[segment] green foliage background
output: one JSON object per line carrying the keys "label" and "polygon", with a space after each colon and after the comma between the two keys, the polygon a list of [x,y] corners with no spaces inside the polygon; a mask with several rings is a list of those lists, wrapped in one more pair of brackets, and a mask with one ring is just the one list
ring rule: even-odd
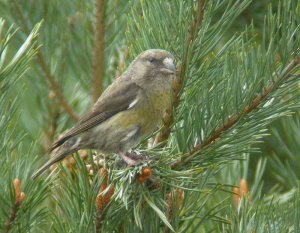
{"label": "green foliage background", "polygon": [[[33,182],[31,175],[48,157],[47,148],[61,134],[76,122],[65,110],[50,84],[51,80],[57,81],[62,94],[76,115],[83,115],[92,105],[92,91],[94,87],[92,80],[96,5],[94,1],[0,0],[0,121],[0,232],[218,232],[299,232],[300,197],[298,184],[299,176],[299,131],[299,66],[295,65],[291,71],[286,71],[294,61],[300,62],[300,4],[294,0],[280,1],[188,1],[176,0],[130,1],[112,0],[105,3],[105,61],[106,65],[104,87],[108,85],[123,72],[136,55],[147,48],[163,48],[172,52],[182,67],[180,77],[183,82],[179,108],[174,110],[175,121],[166,147],[148,149],[146,139],[137,149],[144,152],[157,161],[132,168],[115,166],[114,159],[106,159],[106,167],[109,172],[109,184],[104,193],[114,184],[115,192],[99,225],[95,200],[104,181],[99,172],[90,176],[85,163],[95,165],[90,151],[89,160],[84,162],[78,155],[74,155],[78,169],[69,171],[66,166],[60,166],[61,172],[54,175],[48,174]],[[248,182],[251,192],[235,207],[233,190],[244,177]],[[151,166],[155,183],[157,179],[161,186],[158,190],[147,183],[141,184],[136,178],[145,166]],[[8,227],[17,200],[13,184],[14,178],[19,178],[26,198],[16,212],[16,216]],[[196,151],[197,145],[204,145],[229,119],[236,119],[236,123],[223,130],[221,136]],[[247,110],[269,87],[273,88],[251,111]],[[182,203],[178,204],[178,188],[183,191]],[[169,197],[172,192],[172,216],[170,217]],[[175,168],[171,165],[179,160],[180,166]]]}

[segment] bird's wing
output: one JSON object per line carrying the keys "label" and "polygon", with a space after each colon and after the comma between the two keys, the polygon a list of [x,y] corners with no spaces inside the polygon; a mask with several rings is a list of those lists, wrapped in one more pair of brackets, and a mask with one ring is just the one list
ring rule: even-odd
{"label": "bird's wing", "polygon": [[69,131],[61,138],[57,141],[51,146],[50,151],[51,151],[63,144],[66,140],[87,130],[98,125],[116,114],[120,112],[130,108],[133,103],[136,103],[136,99],[138,94],[141,89],[141,87],[136,84],[132,82],[126,82],[120,83],[119,81],[118,85],[113,85],[108,88],[110,89],[106,91],[105,95],[102,95],[94,106],[91,112],[90,112],[84,117]]}

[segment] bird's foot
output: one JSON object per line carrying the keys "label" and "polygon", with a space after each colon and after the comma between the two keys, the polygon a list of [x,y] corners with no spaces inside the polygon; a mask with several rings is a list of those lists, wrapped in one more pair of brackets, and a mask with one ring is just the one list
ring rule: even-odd
{"label": "bird's foot", "polygon": [[148,159],[144,157],[137,154],[136,152],[132,151],[131,152],[121,153],[119,154],[121,157],[126,163],[129,167],[131,167],[136,166],[142,163],[144,161]]}

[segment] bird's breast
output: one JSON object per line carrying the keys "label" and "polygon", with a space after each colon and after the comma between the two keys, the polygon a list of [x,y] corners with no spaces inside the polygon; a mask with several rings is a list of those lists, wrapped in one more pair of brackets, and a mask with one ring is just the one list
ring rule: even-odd
{"label": "bird's breast", "polygon": [[156,92],[151,95],[147,95],[147,98],[144,98],[138,101],[136,105],[131,109],[122,113],[123,117],[122,116],[123,121],[122,123],[124,127],[135,124],[139,125],[141,128],[141,133],[145,136],[152,132],[158,127],[161,122],[164,113],[170,102],[170,94],[167,92]]}

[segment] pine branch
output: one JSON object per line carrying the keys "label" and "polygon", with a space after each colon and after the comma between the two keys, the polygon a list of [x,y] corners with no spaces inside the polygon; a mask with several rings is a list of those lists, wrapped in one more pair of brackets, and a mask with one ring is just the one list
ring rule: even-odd
{"label": "pine branch", "polygon": [[205,141],[201,142],[195,146],[189,153],[185,154],[177,161],[172,165],[172,169],[176,169],[184,164],[188,163],[204,149],[212,144],[218,140],[224,132],[234,127],[237,122],[242,118],[248,115],[254,111],[257,110],[260,105],[265,102],[270,95],[272,93],[280,87],[280,85],[300,63],[300,57],[297,56],[289,63],[283,71],[281,75],[271,84],[258,96],[247,106],[239,113],[237,113],[227,119],[226,123],[222,126],[216,129],[212,135],[207,139]]}
{"label": "pine branch", "polygon": [[55,81],[56,78],[51,74],[50,70],[45,61],[43,54],[39,51],[37,55],[38,61],[39,64],[43,72],[51,87],[51,88],[57,97],[59,103],[68,114],[74,121],[78,121],[79,118],[72,108],[70,104],[67,101],[61,89],[59,84]]}
{"label": "pine branch", "polygon": [[182,69],[180,60],[178,63],[177,68],[177,74],[173,86],[173,104],[169,106],[164,116],[163,121],[163,128],[157,135],[155,139],[154,145],[159,144],[162,146],[166,144],[171,132],[172,127],[174,122],[175,116],[174,114],[176,114],[180,104],[180,99],[182,91],[186,77],[188,66],[188,60],[192,43],[197,35],[197,31],[201,26],[203,22],[204,17],[205,1],[207,0],[200,0],[200,7],[195,4],[194,7],[194,14],[192,18],[190,29],[191,33],[187,40],[187,46],[185,55],[183,61],[183,69]]}
{"label": "pine branch", "polygon": [[8,233],[11,229],[12,226],[17,214],[21,204],[21,202],[17,201],[16,201],[12,212],[8,221],[5,228],[5,230],[6,228],[5,233]]}
{"label": "pine branch", "polygon": [[54,92],[52,91],[51,91],[48,96],[51,102],[50,107],[50,112],[48,121],[49,121],[48,125],[47,126],[48,130],[46,130],[47,141],[48,143],[47,150],[53,144],[56,133],[57,133],[58,121],[61,114],[61,112],[58,106],[54,103],[53,102],[55,98],[56,97]]}
{"label": "pine branch", "polygon": [[[50,70],[46,63],[43,55],[41,51],[37,52],[38,62],[43,72],[51,87],[51,88],[57,97],[59,103],[62,107],[74,121],[77,121],[79,118],[72,108],[71,106],[66,99],[61,89],[59,84],[56,82],[56,78],[52,75]],[[26,33],[29,32],[29,23],[25,16],[23,11],[18,3],[15,3],[16,12],[17,11],[23,25],[24,29]]]}
{"label": "pine branch", "polygon": [[93,68],[94,69],[93,74],[93,99],[95,103],[103,90],[103,82],[105,74],[105,51],[104,53],[105,47],[105,0],[97,0],[96,26],[95,37],[95,47],[94,51]]}
{"label": "pine branch", "polygon": [[21,192],[21,182],[19,179],[15,179],[14,182],[15,194],[16,198],[15,205],[14,204],[13,210],[9,218],[5,228],[5,233],[8,233],[11,229],[21,205],[25,199],[26,197],[25,193],[23,192]]}

